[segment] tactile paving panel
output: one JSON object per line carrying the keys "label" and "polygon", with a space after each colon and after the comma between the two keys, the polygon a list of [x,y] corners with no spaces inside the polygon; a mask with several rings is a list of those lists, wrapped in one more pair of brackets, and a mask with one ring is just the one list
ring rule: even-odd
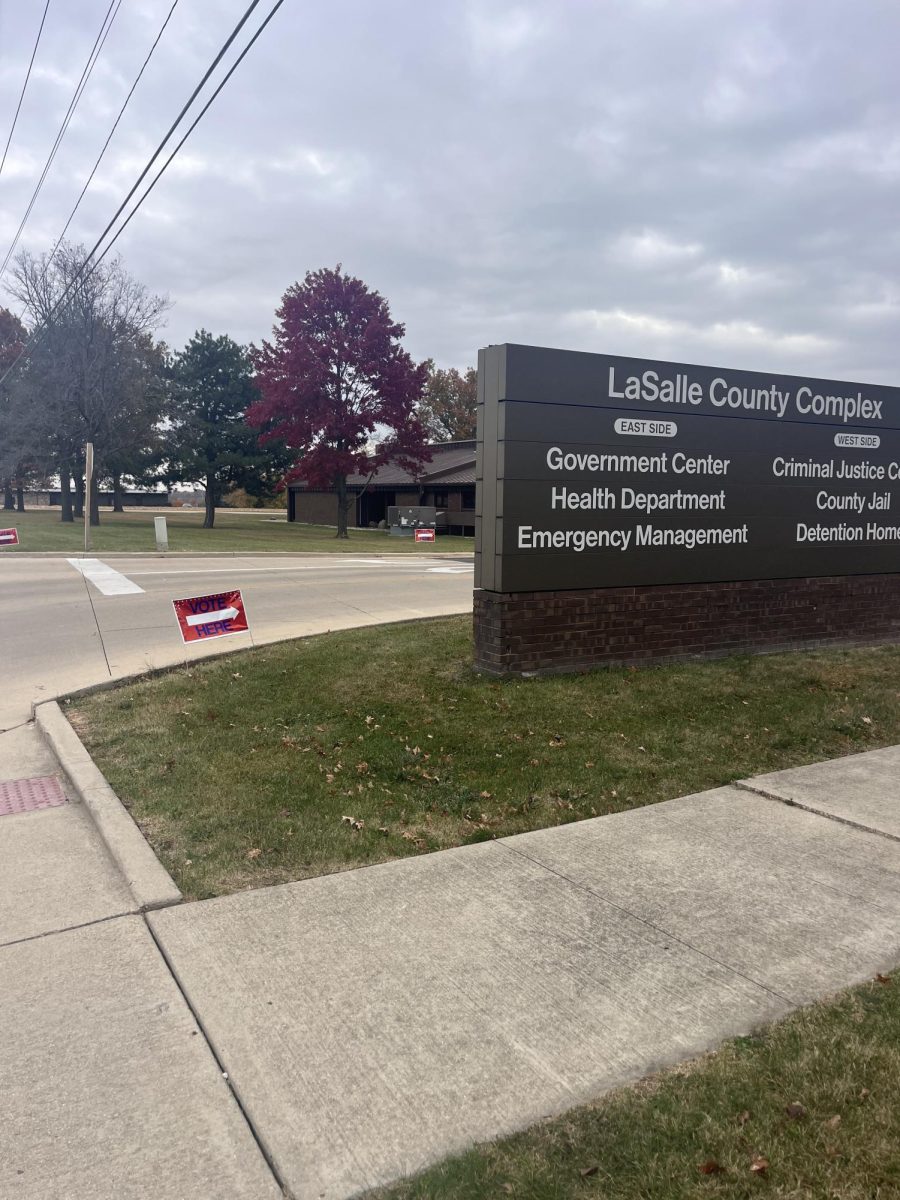
{"label": "tactile paving panel", "polygon": [[33,811],[59,806],[68,802],[56,777],[50,776],[4,782],[0,782],[0,816]]}

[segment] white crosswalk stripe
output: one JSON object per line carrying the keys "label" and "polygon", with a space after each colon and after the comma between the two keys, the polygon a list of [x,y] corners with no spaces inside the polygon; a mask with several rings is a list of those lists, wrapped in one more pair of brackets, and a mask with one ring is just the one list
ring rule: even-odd
{"label": "white crosswalk stripe", "polygon": [[69,558],[67,561],[104,595],[109,596],[143,593],[144,589],[122,574],[100,560],[91,558]]}

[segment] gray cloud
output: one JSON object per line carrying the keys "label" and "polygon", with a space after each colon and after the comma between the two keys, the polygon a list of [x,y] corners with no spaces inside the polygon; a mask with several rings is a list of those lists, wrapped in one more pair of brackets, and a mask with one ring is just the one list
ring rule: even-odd
{"label": "gray cloud", "polygon": [[[339,262],[387,296],[414,355],[465,367],[481,345],[507,340],[897,383],[895,344],[900,291],[900,236],[897,228],[900,128],[895,51],[900,41],[900,10],[890,2],[822,0],[620,0],[541,3],[288,0],[118,245],[132,273],[176,301],[164,336],[178,346],[200,325],[248,341],[268,336],[280,295],[308,269]],[[242,9],[245,0],[182,0],[71,232],[92,243]],[[126,0],[23,240],[35,252],[52,244],[171,0]],[[11,238],[107,4],[102,0],[56,0],[1,187],[0,243]],[[0,115],[10,118],[39,17],[39,5],[7,4],[0,9]]]}

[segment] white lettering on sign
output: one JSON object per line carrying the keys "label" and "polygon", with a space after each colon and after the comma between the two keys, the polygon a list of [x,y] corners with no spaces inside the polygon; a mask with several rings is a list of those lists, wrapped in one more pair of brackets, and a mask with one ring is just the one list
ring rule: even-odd
{"label": "white lettering on sign", "polygon": [[676,474],[701,475],[727,475],[731,460],[710,454],[697,457],[678,451],[672,454],[667,451],[654,455],[644,455],[617,453],[601,454],[594,452],[565,452],[558,446],[549,447],[546,458],[548,468],[555,471],[600,473],[615,472],[642,474],[665,473],[671,471]]}
{"label": "white lettering on sign", "polygon": [[595,473],[608,472],[637,473],[666,473],[668,469],[668,451],[655,455],[643,455],[619,453],[601,454],[594,452],[564,452],[560,447],[554,446],[548,450],[546,458],[547,464],[550,470],[571,472],[577,470]]}
{"label": "white lettering on sign", "polygon": [[686,374],[677,373],[674,379],[662,377],[654,370],[646,370],[640,375],[626,376],[619,391],[616,386],[616,368],[612,365],[609,369],[609,397],[615,399],[634,399],[652,402],[699,405],[703,400],[703,388],[697,381],[691,382]]}
{"label": "white lettering on sign", "polygon": [[829,419],[837,419],[845,423],[857,420],[882,420],[883,400],[864,397],[860,388],[855,395],[817,393],[808,385],[800,385],[795,394],[773,382],[768,386],[755,386],[730,382],[726,376],[716,376],[705,389],[700,382],[691,379],[687,371],[673,366],[671,376],[649,368],[638,374],[625,374],[612,365],[608,370],[608,396],[610,400],[628,400],[652,403],[699,406],[707,399],[712,408],[757,413],[767,413],[784,420],[793,400],[792,413]]}
{"label": "white lettering on sign", "polygon": [[672,471],[677,474],[706,475],[726,475],[731,460],[718,458],[710,454],[699,458],[686,455],[682,452],[676,452],[672,457]]}
{"label": "white lettering on sign", "polygon": [[758,388],[742,386],[729,386],[726,379],[716,377],[710,385],[710,401],[716,407],[727,407],[752,411],[762,411],[773,412],[779,419],[784,417],[790,396],[790,392],[783,392],[773,385],[769,388]]}
{"label": "white lettering on sign", "polygon": [[806,384],[797,389],[796,406],[799,413],[840,418],[845,423],[857,418],[870,419],[881,419],[882,401],[863,398],[861,391],[855,396],[823,395],[815,393]]}
{"label": "white lettering on sign", "polygon": [[559,549],[580,553],[586,550],[603,549],[614,549],[624,552],[631,546],[633,534],[635,547],[654,548],[676,546],[689,550],[704,546],[747,544],[749,527],[745,524],[735,528],[662,528],[649,525],[638,525],[634,530],[622,528],[605,528],[581,530],[542,530],[523,525],[518,526],[517,546],[518,550],[536,550]]}
{"label": "white lettering on sign", "polygon": [[647,512],[658,511],[724,511],[726,502],[726,494],[724,490],[714,493],[687,493],[680,490],[673,492],[639,492],[627,487],[621,491],[621,506],[624,511],[635,509]]}

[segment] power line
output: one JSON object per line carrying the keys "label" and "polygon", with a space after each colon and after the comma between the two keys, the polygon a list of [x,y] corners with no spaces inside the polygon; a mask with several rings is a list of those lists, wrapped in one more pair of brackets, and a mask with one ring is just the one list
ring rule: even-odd
{"label": "power line", "polygon": [[82,95],[123,0],[110,0],[109,6],[84,68],[80,79],[56,137],[19,227],[0,267],[0,277],[4,273],[14,252],[31,212],[38,197]]}
{"label": "power line", "polygon": [[71,223],[102,160],[113,136],[130,101],[177,6],[179,0],[174,0],[123,103],[101,150],[62,231],[56,241],[50,256],[51,262]]}
{"label": "power line", "polygon": [[[261,0],[253,0],[222,47],[161,141],[127,195],[98,238],[85,260],[83,268],[87,266],[96,251],[122,213],[150,170],[179,124],[210,77]],[[283,0],[279,0],[266,22],[280,5]]]}
{"label": "power line", "polygon": [[15,112],[10,131],[0,164],[0,175],[2,173],[19,115],[42,34],[47,14],[50,4],[50,0],[46,0],[45,6],[33,50]]}
{"label": "power line", "polygon": [[219,84],[200,112],[169,156],[158,173],[96,261],[97,267],[104,259],[158,182],[188,138],[268,24],[285,0],[277,0],[267,16]]}
{"label": "power line", "polygon": [[[100,245],[144,179],[187,111],[261,0],[253,0],[209,67],[114,215],[47,316],[0,378],[1,385],[47,328],[47,323],[66,299],[70,291],[81,279]],[[284,2],[284,0],[277,1],[190,127],[149,187],[88,273],[92,274],[136,212],[179,150],[243,59]]]}

